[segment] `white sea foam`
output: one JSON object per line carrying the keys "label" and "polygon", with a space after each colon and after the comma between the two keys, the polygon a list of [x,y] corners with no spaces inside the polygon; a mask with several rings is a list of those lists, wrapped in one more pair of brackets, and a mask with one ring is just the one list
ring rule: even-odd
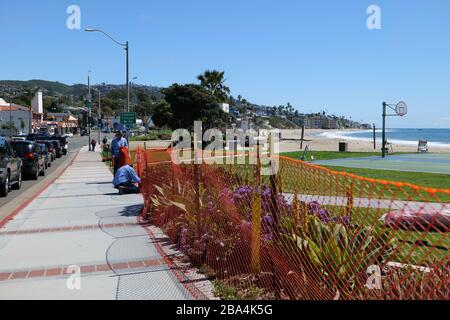
{"label": "white sea foam", "polygon": [[[320,136],[331,139],[335,139],[352,141],[356,141],[373,142],[373,138],[361,137],[356,137],[351,135],[363,132],[368,132],[372,133],[374,130],[359,130],[357,131],[333,131],[321,133]],[[390,140],[389,141],[394,144],[400,145],[411,146],[417,146],[419,141],[403,140]],[[442,142],[428,142],[428,145],[432,147],[444,147],[449,148],[450,144]],[[391,129],[386,131],[387,133],[391,133],[396,131]],[[381,144],[381,138],[377,138],[377,142]],[[377,130],[376,133],[381,133],[381,130]]]}

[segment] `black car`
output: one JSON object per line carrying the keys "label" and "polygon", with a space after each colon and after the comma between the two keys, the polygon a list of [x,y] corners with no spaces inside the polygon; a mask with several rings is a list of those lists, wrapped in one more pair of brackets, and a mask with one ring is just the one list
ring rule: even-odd
{"label": "black car", "polygon": [[47,133],[31,133],[33,134],[29,134],[26,139],[28,141],[38,141],[46,140],[50,139],[50,135]]}
{"label": "black car", "polygon": [[56,160],[56,151],[53,142],[49,141],[42,140],[40,141],[36,141],[40,144],[45,144],[50,155],[51,161],[52,162]]}
{"label": "black car", "polygon": [[22,184],[22,163],[21,159],[16,157],[15,153],[9,141],[5,139],[0,137],[0,196],[5,197],[9,192],[11,188],[17,190],[21,188]]}
{"label": "black car", "polygon": [[63,150],[59,141],[57,140],[48,140],[53,144],[56,155],[56,158],[61,158],[63,155]]}
{"label": "black car", "polygon": [[22,159],[22,171],[24,175],[30,176],[33,180],[37,180],[40,175],[45,176],[45,158],[38,143],[31,141],[11,141],[11,145],[14,150],[15,154]]}
{"label": "black car", "polygon": [[52,155],[48,150],[47,146],[44,144],[39,143],[40,149],[41,147],[41,152],[45,159],[45,168],[46,170],[51,167],[52,163]]}
{"label": "black car", "polygon": [[68,151],[68,142],[66,137],[58,136],[54,136],[52,139],[60,142],[60,147],[61,145],[63,155],[67,155]]}

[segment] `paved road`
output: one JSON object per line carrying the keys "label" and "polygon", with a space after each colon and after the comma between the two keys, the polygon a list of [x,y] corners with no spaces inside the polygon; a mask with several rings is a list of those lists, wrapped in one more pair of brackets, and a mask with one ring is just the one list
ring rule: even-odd
{"label": "paved road", "polygon": [[[40,177],[38,181],[24,180],[21,190],[16,191],[12,190],[6,198],[0,198],[0,208],[5,205],[11,202],[21,193],[26,191],[37,184],[41,183],[43,179]],[[77,152],[82,146],[86,146],[88,143],[88,137],[74,137],[69,139],[69,153]],[[67,158],[67,155],[62,158],[57,160],[52,163],[52,167],[46,171],[46,175],[50,175],[60,166],[64,163]]]}

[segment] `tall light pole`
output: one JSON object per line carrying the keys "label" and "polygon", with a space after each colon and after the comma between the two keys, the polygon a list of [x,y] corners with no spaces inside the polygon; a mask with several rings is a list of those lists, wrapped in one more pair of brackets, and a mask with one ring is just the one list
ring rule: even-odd
{"label": "tall light pole", "polygon": [[[98,124],[100,124],[100,121],[102,121],[101,112],[101,92],[99,89],[98,94]],[[98,127],[98,144],[100,144],[101,138],[101,133],[102,129],[99,125]]]}
{"label": "tall light pole", "polygon": [[90,77],[91,71],[89,71],[88,74],[88,95],[87,99],[88,113],[87,126],[88,124],[88,141],[89,151],[93,151],[91,149],[91,130],[90,121],[92,114],[92,99],[90,81]]}
{"label": "tall light pole", "polygon": [[86,28],[85,31],[88,32],[99,32],[103,34],[109,38],[114,42],[125,49],[126,53],[126,79],[127,99],[127,106],[126,108],[127,112],[130,112],[130,92],[129,71],[129,43],[127,40],[126,43],[120,43],[107,33],[102,30],[98,29]]}
{"label": "tall light pole", "polygon": [[9,111],[10,115],[10,140],[12,137],[12,104],[10,101],[9,106],[10,107],[9,109],[10,113]]}

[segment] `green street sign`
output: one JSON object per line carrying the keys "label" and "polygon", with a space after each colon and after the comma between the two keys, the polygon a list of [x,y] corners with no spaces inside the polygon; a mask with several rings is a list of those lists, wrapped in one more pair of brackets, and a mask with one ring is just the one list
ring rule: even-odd
{"label": "green street sign", "polygon": [[88,109],[92,109],[93,106],[91,101],[86,101],[86,108]]}
{"label": "green street sign", "polygon": [[123,112],[125,113],[121,113],[120,118],[121,124],[130,127],[134,127],[136,126],[137,114],[134,112]]}

